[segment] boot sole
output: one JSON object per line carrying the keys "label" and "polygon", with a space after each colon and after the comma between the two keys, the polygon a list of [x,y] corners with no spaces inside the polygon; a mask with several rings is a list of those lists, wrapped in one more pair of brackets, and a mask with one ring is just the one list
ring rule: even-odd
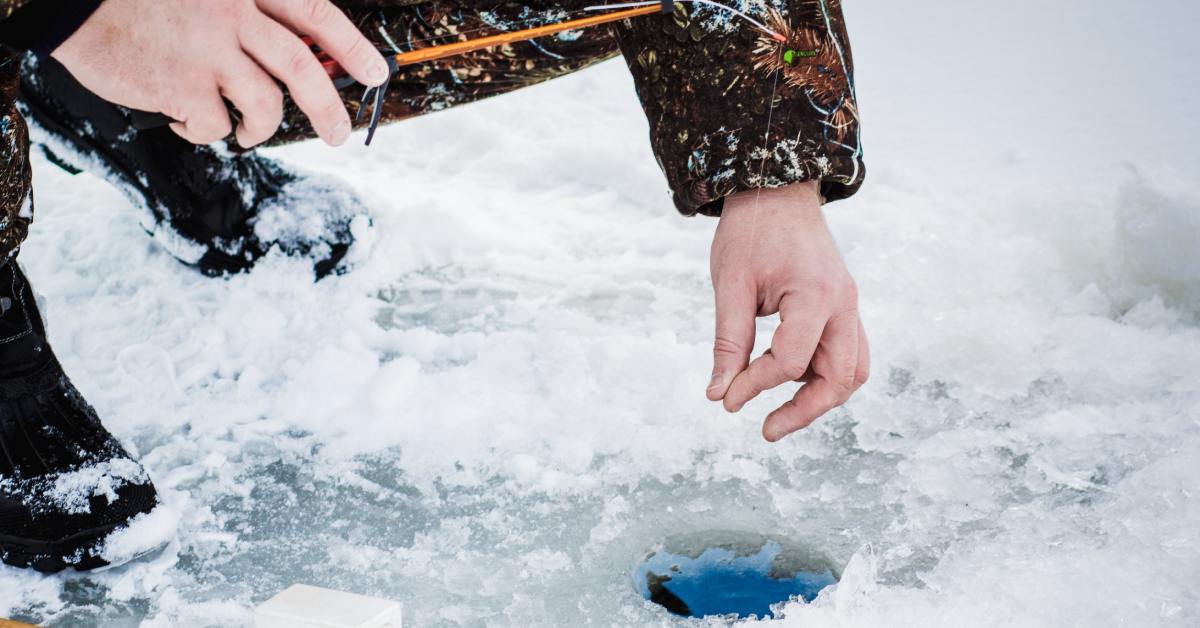
{"label": "boot sole", "polygon": [[0,562],[14,567],[31,569],[44,574],[54,574],[70,568],[78,572],[102,571],[135,561],[160,552],[168,545],[170,541],[164,541],[122,558],[119,562],[113,563],[98,555],[109,535],[123,527],[124,522],[87,530],[54,542],[41,542],[0,535]]}
{"label": "boot sole", "polygon": [[50,574],[57,573],[71,567],[78,571],[88,571],[102,567],[109,566],[109,562],[99,556],[98,552],[109,535],[124,524],[119,523],[86,530],[66,538],[51,542],[33,541],[0,534],[0,561],[11,566],[22,568],[30,568],[41,573]]}

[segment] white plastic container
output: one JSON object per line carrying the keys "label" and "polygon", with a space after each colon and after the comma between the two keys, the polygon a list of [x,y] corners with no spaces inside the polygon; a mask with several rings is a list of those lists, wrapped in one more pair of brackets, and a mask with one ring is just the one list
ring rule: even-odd
{"label": "white plastic container", "polygon": [[292,586],[258,606],[254,613],[256,628],[401,628],[402,607],[399,603],[372,597],[298,584]]}

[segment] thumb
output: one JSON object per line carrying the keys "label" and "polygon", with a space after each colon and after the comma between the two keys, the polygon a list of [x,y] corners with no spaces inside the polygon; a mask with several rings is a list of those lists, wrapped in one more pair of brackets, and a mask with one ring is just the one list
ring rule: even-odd
{"label": "thumb", "polygon": [[727,285],[723,282],[716,288],[716,330],[714,346],[714,362],[712,378],[706,392],[707,398],[712,401],[722,400],[734,378],[747,367],[754,342],[757,305],[756,294],[751,283],[736,281]]}

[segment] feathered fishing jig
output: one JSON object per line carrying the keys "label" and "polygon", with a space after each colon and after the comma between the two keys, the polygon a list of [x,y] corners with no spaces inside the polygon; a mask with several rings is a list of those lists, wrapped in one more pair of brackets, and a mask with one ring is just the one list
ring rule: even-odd
{"label": "feathered fishing jig", "polygon": [[807,27],[795,28],[777,9],[768,9],[765,25],[781,38],[762,32],[758,37],[754,49],[755,69],[770,75],[778,73],[784,84],[803,92],[814,108],[826,115],[826,124],[840,143],[857,118],[857,110],[853,100],[848,97],[847,76],[840,53],[830,33],[824,30]]}

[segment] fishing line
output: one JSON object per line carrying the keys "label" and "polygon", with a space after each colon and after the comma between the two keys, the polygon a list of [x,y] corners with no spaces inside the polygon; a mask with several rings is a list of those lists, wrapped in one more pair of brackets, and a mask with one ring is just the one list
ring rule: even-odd
{"label": "fishing line", "polygon": [[[519,27],[533,24],[542,25],[554,24],[557,20],[536,16],[499,24],[488,24],[464,30],[448,31],[443,34],[417,38],[405,38],[405,42],[410,48],[415,48],[412,44],[428,43],[440,40],[456,38],[487,31],[494,31],[498,33],[514,32]],[[674,0],[675,2],[700,4],[729,12],[747,21],[761,31],[779,41],[785,41],[785,37],[744,12],[732,7],[713,0]],[[572,17],[584,12],[593,13],[611,9],[636,8],[661,4],[661,0],[643,0],[643,1],[612,4],[592,5],[560,14],[563,17]],[[378,30],[392,48],[391,53],[405,52],[382,27]],[[429,26],[436,28],[446,28],[425,22]]]}
{"label": "fishing line", "polygon": [[[764,183],[765,165],[770,153],[768,146],[770,139],[771,127],[775,105],[775,97],[781,72],[776,72],[772,87],[764,140],[762,147],[763,155],[758,176],[754,205],[752,213],[750,233],[754,234],[756,230],[759,206]],[[757,241],[756,237],[751,244],[751,252],[755,248]]]}
{"label": "fishing line", "polygon": [[[716,8],[727,11],[745,20],[776,40],[782,42],[787,41],[784,36],[768,27],[744,12],[732,7],[713,0],[674,0],[675,2],[699,4]],[[635,8],[661,4],[660,0],[645,0],[643,1],[629,2],[614,4],[595,5],[584,7],[582,11],[602,11],[610,9]]]}
{"label": "fishing line", "polygon": [[[411,38],[411,26],[407,40],[411,49],[388,56],[389,78],[383,85],[367,87],[360,101],[357,119],[361,119],[369,102],[374,101],[367,136],[369,146],[381,117],[387,85],[403,66],[461,56],[468,53],[525,41],[546,53],[551,54],[532,40],[538,38],[658,13],[670,15],[675,5],[671,0],[639,0],[634,2],[604,5],[591,5],[578,11],[561,13],[559,17],[582,13],[590,16],[555,22],[543,15],[505,24],[487,24],[487,30],[496,30],[496,33],[476,38],[465,37],[466,33],[485,29],[482,27],[465,31],[449,31],[448,36],[427,37],[424,41],[445,40],[451,37],[457,40],[425,47],[411,46],[423,40]],[[673,0],[679,2],[714,7],[739,17],[776,41],[786,42],[786,37],[737,9],[712,0]],[[345,73],[333,58],[313,47],[319,59],[332,76],[339,71]],[[523,29],[507,30],[515,24],[528,23],[540,20],[541,25]],[[774,105],[774,94],[779,80],[776,74],[775,85],[772,89],[772,114]],[[393,48],[397,47],[394,41],[384,33],[387,41]],[[355,82],[351,77],[344,77],[347,85]],[[418,20],[427,24],[418,13]],[[336,79],[335,86],[341,87]]]}
{"label": "fishing line", "polygon": [[[770,139],[771,126],[775,107],[775,100],[780,72],[777,72],[774,79],[769,104],[768,115],[766,123],[766,129],[764,135],[764,142],[762,147],[763,155],[760,165],[759,176],[758,174],[759,192],[762,188],[763,178],[765,171],[765,166],[767,159],[770,154],[767,147]],[[757,196],[756,198],[756,210],[757,208]]]}

